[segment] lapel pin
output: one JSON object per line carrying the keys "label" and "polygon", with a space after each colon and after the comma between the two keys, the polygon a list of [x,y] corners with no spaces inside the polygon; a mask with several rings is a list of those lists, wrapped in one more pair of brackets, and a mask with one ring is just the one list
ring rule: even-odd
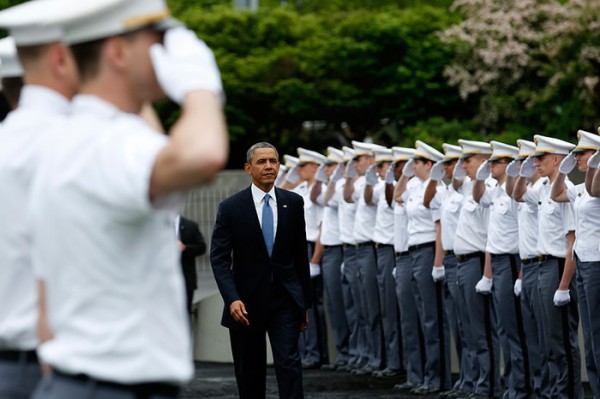
{"label": "lapel pin", "polygon": [[287,208],[287,204],[283,204],[283,208]]}

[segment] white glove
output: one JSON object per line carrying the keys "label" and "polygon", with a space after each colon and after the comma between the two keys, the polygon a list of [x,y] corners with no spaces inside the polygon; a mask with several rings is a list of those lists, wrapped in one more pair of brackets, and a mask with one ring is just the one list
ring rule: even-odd
{"label": "white glove", "polygon": [[344,273],[344,269],[345,269],[343,261],[342,264],[340,266],[340,274],[343,275]]}
{"label": "white glove", "polygon": [[518,297],[520,296],[522,289],[522,281],[521,279],[517,279],[515,282],[514,287],[514,295]]}
{"label": "white glove", "polygon": [[435,266],[432,268],[432,272],[431,274],[434,281],[435,282],[443,281],[445,277],[445,269],[443,265],[441,266]]}
{"label": "white glove", "polygon": [[164,92],[174,101],[181,104],[188,93],[195,90],[207,90],[222,96],[223,91],[220,73],[212,51],[208,47],[203,41],[199,39],[193,31],[182,27],[167,30],[164,39],[164,44],[154,43],[150,48],[150,55],[157,79]]}
{"label": "white glove", "polygon": [[532,177],[535,173],[536,168],[534,164],[534,157],[530,156],[524,160],[521,166],[521,168],[519,174],[522,177],[528,178]]}
{"label": "white glove", "polygon": [[566,175],[570,173],[574,168],[576,166],[577,162],[574,152],[570,152],[562,161],[559,167],[559,172],[562,174]]}
{"label": "white glove", "polygon": [[334,183],[335,183],[340,180],[343,176],[344,168],[342,163],[341,163],[337,165],[333,173],[330,178],[330,181]]}
{"label": "white glove", "polygon": [[489,295],[493,286],[493,282],[492,278],[487,278],[486,276],[482,276],[481,280],[477,283],[475,288],[477,293],[484,295]]}
{"label": "white glove", "polygon": [[509,176],[514,178],[519,176],[520,162],[519,160],[513,160],[513,161],[509,163],[506,169],[506,174]]}
{"label": "white glove", "polygon": [[275,180],[274,185],[277,187],[279,187],[284,178],[286,174],[285,170],[286,172],[285,166],[281,165],[277,176]]}
{"label": "white glove", "polygon": [[570,292],[567,288],[567,290],[556,290],[553,300],[554,304],[558,307],[563,306],[569,303],[570,301]]}
{"label": "white glove", "polygon": [[388,184],[394,184],[395,182],[395,175],[394,171],[396,166],[396,163],[392,163],[388,168],[385,175],[385,183]]}
{"label": "white glove", "polygon": [[598,167],[600,163],[600,150],[598,151],[597,151],[589,158],[587,163],[588,167],[596,169],[598,169]]}
{"label": "white glove", "polygon": [[291,184],[295,184],[299,181],[300,177],[297,166],[294,166],[288,171],[286,175],[285,180]]}
{"label": "white glove", "polygon": [[443,164],[442,161],[437,161],[432,167],[430,171],[430,179],[434,181],[439,181],[443,179],[445,173],[443,168]]}
{"label": "white glove", "polygon": [[310,271],[310,277],[312,278],[320,275],[321,273],[321,268],[319,264],[309,263]]}
{"label": "white glove", "polygon": [[395,266],[392,270],[392,275],[394,278],[395,279],[396,279],[396,275],[397,273],[396,268]]}
{"label": "white glove", "polygon": [[476,173],[476,180],[481,181],[485,181],[491,174],[491,167],[489,161],[486,160],[486,161],[481,164],[478,169]]}
{"label": "white glove", "polygon": [[376,169],[375,170],[376,165],[374,164],[370,166],[369,166],[365,174],[366,185],[373,186],[377,183],[378,179]]}
{"label": "white glove", "polygon": [[353,160],[349,162],[346,169],[346,177],[349,178],[353,178],[357,176],[358,174],[357,170],[356,169],[355,161]]}
{"label": "white glove", "polygon": [[458,181],[462,180],[467,176],[466,172],[462,167],[463,161],[464,160],[460,159],[456,162],[453,173],[453,179],[458,180]]}
{"label": "white glove", "polygon": [[412,158],[405,163],[405,164],[402,171],[403,175],[410,178],[414,176],[414,171],[413,167],[414,163],[414,159]]}
{"label": "white glove", "polygon": [[318,181],[326,184],[328,181],[328,179],[324,164],[321,164],[318,168],[315,177],[317,181]]}

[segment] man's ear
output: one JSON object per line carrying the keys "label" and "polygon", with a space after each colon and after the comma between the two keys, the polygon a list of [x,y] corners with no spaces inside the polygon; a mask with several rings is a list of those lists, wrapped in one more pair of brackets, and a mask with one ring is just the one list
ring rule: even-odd
{"label": "man's ear", "polygon": [[251,165],[249,163],[245,163],[244,166],[245,171],[250,175],[251,175]]}

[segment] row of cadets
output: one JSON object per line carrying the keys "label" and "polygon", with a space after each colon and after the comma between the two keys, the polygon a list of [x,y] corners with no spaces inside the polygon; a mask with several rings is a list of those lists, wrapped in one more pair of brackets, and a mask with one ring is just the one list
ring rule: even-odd
{"label": "row of cadets", "polygon": [[368,168],[365,176],[366,184],[364,194],[366,204],[376,208],[375,220],[373,234],[373,239],[376,251],[376,270],[379,293],[385,355],[385,366],[382,370],[374,371],[375,375],[382,377],[395,377],[399,375],[401,370],[399,329],[395,283],[392,272],[395,266],[394,235],[394,220],[392,204],[394,176],[394,170],[391,166],[393,155],[392,150],[383,147],[374,149],[375,163]]}
{"label": "row of cadets", "polygon": [[[475,354],[467,350],[468,346],[465,337],[464,329],[469,327],[465,323],[466,306],[462,300],[464,296],[459,294],[457,261],[454,252],[454,238],[464,197],[461,193],[455,190],[452,184],[447,185],[442,181],[445,177],[451,183],[456,163],[461,156],[462,150],[460,146],[444,143],[442,146],[444,150],[444,158],[433,166],[430,173],[430,180],[424,195],[424,204],[433,210],[436,223],[436,261],[432,270],[432,277],[434,281],[444,281],[446,291],[445,296],[445,308],[458,357],[459,371],[458,379],[453,386],[452,391],[461,392],[472,392],[476,382],[472,374],[466,371],[472,366]],[[443,251],[443,256],[438,255]]]}
{"label": "row of cadets", "polygon": [[[444,287],[441,281],[436,282],[432,279],[431,272],[434,264],[436,235],[436,227],[431,209],[426,208],[424,204],[424,193],[429,181],[430,170],[434,163],[444,158],[443,154],[418,139],[413,157],[403,166],[403,175],[395,187],[394,196],[395,201],[406,203],[408,244],[408,248],[411,264],[414,292],[425,343],[425,360],[423,380],[423,384],[411,391],[417,394],[426,394],[433,393],[448,389],[451,383],[449,329],[447,319],[444,315]],[[408,179],[414,176],[415,183],[408,189]]]}
{"label": "row of cadets", "polygon": [[459,302],[466,311],[458,313],[463,325],[468,326],[463,331],[467,345],[466,350],[474,360],[467,366],[465,378],[475,382],[472,393],[484,397],[500,397],[499,342],[495,311],[489,295],[481,295],[477,292],[482,288],[479,283],[484,275],[484,267],[487,276],[491,277],[490,259],[486,254],[489,209],[481,206],[474,199],[472,193],[472,182],[475,178],[477,169],[490,157],[492,151],[490,143],[462,139],[458,141],[462,148],[461,157],[455,166],[452,183],[455,190],[464,196],[454,238],[454,248],[458,269],[457,277],[460,298]]}
{"label": "row of cadets", "polygon": [[343,250],[340,234],[339,206],[342,194],[340,179],[344,171],[344,151],[328,146],[326,161],[318,169],[316,178],[319,183],[314,185],[311,194],[311,200],[315,201],[324,207],[319,241],[323,249],[321,260],[321,268],[324,290],[326,297],[326,309],[330,322],[337,354],[335,361],[331,364],[324,364],[321,369],[334,370],[345,367],[351,362],[355,362],[358,358],[357,348],[350,346],[351,331],[348,320],[356,316],[348,313],[353,307],[346,307],[347,299],[352,299],[347,280],[342,278]]}
{"label": "row of cadets", "polygon": [[490,209],[488,226],[486,251],[491,256],[491,275],[485,273],[480,283],[480,293],[487,295],[491,294],[501,330],[500,339],[503,351],[504,367],[504,377],[508,394],[515,398],[528,398],[532,393],[528,352],[519,297],[514,295],[514,286],[518,276],[520,267],[518,241],[518,203],[514,201],[506,189],[507,183],[506,167],[517,156],[519,148],[496,141],[491,141],[492,151],[491,157],[478,168],[473,188],[473,197],[482,207]]}
{"label": "row of cadets", "polygon": [[[577,331],[579,319],[575,297],[570,297],[570,291],[574,289],[573,275],[575,270],[575,264],[571,256],[575,237],[575,223],[572,206],[567,202],[556,202],[551,197],[551,186],[559,174],[559,168],[562,161],[575,146],[570,143],[546,136],[537,135],[533,137],[536,144],[535,152],[522,163],[513,193],[513,198],[533,205],[538,204],[538,224],[539,230],[537,250],[539,254],[539,302],[541,306],[541,323],[539,327],[544,333],[544,355],[549,366],[551,397],[582,397],[579,348],[577,337]],[[547,180],[537,187],[527,186],[528,179],[534,175],[536,170]],[[565,190],[571,190],[574,184],[565,178]]]}

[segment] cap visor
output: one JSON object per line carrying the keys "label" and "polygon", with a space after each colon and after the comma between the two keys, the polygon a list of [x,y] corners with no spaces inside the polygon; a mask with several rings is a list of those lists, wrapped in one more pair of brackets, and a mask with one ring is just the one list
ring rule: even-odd
{"label": "cap visor", "polygon": [[179,20],[173,17],[168,17],[166,18],[153,24],[152,25],[153,28],[159,31],[165,31],[173,28],[180,27],[185,27],[185,24]]}

